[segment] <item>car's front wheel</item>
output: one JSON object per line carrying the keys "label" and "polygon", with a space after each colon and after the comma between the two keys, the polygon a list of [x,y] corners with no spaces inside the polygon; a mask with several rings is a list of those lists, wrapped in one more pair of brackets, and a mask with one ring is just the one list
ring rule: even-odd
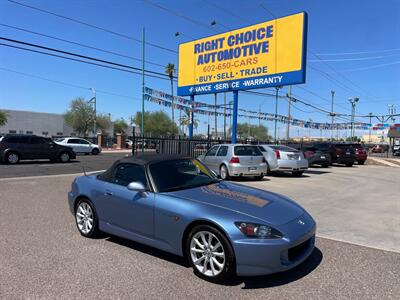
{"label": "car's front wheel", "polygon": [[99,149],[95,148],[92,150],[92,155],[98,155],[99,153]]}
{"label": "car's front wheel", "polygon": [[346,163],[346,165],[345,163],[346,167],[352,167],[353,165],[353,163]]}
{"label": "car's front wheel", "polygon": [[292,174],[293,176],[298,177],[302,176],[303,175],[303,171],[293,171]]}
{"label": "car's front wheel", "polygon": [[81,235],[85,237],[91,238],[99,236],[98,221],[97,216],[93,205],[89,200],[84,198],[79,201],[76,206],[75,213],[75,218],[77,227]]}
{"label": "car's front wheel", "polygon": [[234,274],[235,266],[235,259],[233,250],[227,238],[218,230],[208,225],[199,225],[192,229],[188,237],[186,244],[186,253],[190,264],[194,270],[194,273],[201,278],[216,283],[224,282]]}

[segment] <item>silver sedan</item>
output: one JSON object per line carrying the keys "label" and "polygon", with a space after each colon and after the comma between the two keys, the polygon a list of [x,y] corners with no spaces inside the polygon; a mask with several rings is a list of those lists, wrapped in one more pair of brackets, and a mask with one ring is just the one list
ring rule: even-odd
{"label": "silver sedan", "polygon": [[227,180],[231,177],[238,177],[243,176],[250,177],[254,177],[260,181],[267,172],[267,166],[265,158],[257,146],[241,144],[222,144],[211,147],[204,155],[200,155],[198,159],[219,175],[222,179]]}
{"label": "silver sedan", "polygon": [[[308,169],[308,160],[304,158],[304,156],[302,152],[290,147],[282,145],[259,145],[259,148],[263,153],[267,161],[270,171],[280,171],[291,172],[295,176],[301,176],[304,171]],[[271,155],[272,152],[275,155]]]}

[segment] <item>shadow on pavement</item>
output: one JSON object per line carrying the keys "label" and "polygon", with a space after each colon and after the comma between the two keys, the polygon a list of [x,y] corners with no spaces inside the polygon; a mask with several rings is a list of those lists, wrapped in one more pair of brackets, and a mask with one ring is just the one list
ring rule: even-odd
{"label": "shadow on pavement", "polygon": [[227,284],[230,285],[238,285],[244,283],[243,289],[252,289],[267,288],[284,285],[298,280],[306,276],[315,270],[320,264],[322,262],[323,256],[322,252],[315,246],[314,250],[308,258],[303,263],[292,269],[285,272],[262,276],[248,277],[237,277]]}
{"label": "shadow on pavement", "polygon": [[[315,270],[320,264],[323,258],[322,252],[316,247],[315,247],[312,253],[304,262],[292,269],[285,272],[262,276],[242,277],[235,277],[227,282],[226,282],[221,285],[232,286],[236,286],[244,283],[243,289],[251,289],[268,288],[287,284],[303,278]],[[104,238],[107,241],[121,245],[129,248],[155,257],[181,266],[186,268],[190,268],[190,266],[185,258],[145,245],[129,240],[109,235]]]}

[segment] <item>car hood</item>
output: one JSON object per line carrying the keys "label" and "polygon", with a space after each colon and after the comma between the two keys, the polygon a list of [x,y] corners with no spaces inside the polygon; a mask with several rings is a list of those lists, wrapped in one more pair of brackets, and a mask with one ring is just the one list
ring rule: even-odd
{"label": "car hood", "polygon": [[199,202],[206,204],[220,207],[256,218],[273,225],[281,225],[301,216],[305,211],[297,204],[288,198],[281,195],[229,182],[222,181],[215,184],[189,189],[171,192],[167,193],[172,196]]}

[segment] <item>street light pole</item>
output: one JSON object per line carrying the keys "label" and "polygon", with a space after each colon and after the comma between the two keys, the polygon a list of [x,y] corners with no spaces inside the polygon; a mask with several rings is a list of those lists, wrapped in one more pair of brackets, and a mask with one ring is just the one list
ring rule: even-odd
{"label": "street light pole", "polygon": [[356,104],[359,100],[359,98],[357,97],[353,97],[348,99],[351,104],[352,108],[351,123],[351,141],[354,141],[354,129],[355,111]]}
{"label": "street light pole", "polygon": [[145,76],[144,72],[145,68],[145,29],[143,26],[142,39],[142,105],[141,124],[141,136],[142,140],[141,142],[142,154],[144,151],[144,116],[145,110],[144,110],[145,90]]}
{"label": "street light pole", "polygon": [[291,86],[289,86],[289,91],[287,95],[288,99],[288,111],[287,120],[286,137],[286,141],[290,140],[289,139],[290,134],[290,130],[291,112],[291,99],[292,101],[291,92]]}
{"label": "street light pole", "polygon": [[278,106],[278,96],[279,96],[278,94],[280,87],[281,86],[277,86],[276,89],[275,107],[275,112],[274,129],[274,142],[277,143],[277,122]]}
{"label": "street light pole", "polygon": [[91,88],[91,92],[92,91],[94,95],[88,102],[89,103],[93,103],[93,136],[96,137],[96,112],[97,108],[96,99],[97,101],[96,94],[96,90],[93,88]]}
{"label": "street light pole", "polygon": [[218,120],[217,115],[217,93],[215,93],[214,96],[214,112],[215,116],[214,114],[215,128],[215,136],[216,140],[218,138],[217,127],[217,118]]}
{"label": "street light pole", "polygon": [[372,113],[369,113],[369,143],[371,143],[371,134],[372,120]]}
{"label": "street light pole", "polygon": [[332,100],[331,101],[331,141],[333,141],[334,129],[333,130],[334,122],[334,115],[335,117],[334,110],[334,99],[335,91],[332,90],[331,93]]}

